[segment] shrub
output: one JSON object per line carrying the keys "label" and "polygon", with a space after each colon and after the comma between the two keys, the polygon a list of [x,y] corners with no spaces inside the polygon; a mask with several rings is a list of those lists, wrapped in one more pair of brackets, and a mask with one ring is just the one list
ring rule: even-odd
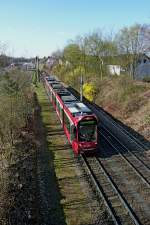
{"label": "shrub", "polygon": [[32,113],[32,92],[30,87],[30,83],[31,77],[27,74],[16,71],[10,74],[6,74],[1,81],[0,86],[0,116],[1,120],[0,127],[0,143],[1,141],[3,145],[8,143],[12,145],[17,137],[20,129],[25,126],[26,126],[29,114]]}
{"label": "shrub", "polygon": [[94,101],[97,93],[96,86],[92,83],[85,83],[83,86],[83,93],[85,97],[86,98],[90,101]]}

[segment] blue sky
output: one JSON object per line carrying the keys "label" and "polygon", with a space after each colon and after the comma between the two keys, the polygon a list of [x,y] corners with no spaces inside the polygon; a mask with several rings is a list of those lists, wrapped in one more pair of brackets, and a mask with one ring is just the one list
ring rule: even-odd
{"label": "blue sky", "polygon": [[54,50],[61,49],[64,47],[68,40],[73,39],[78,35],[80,35],[88,33],[99,28],[105,28],[107,31],[112,30],[116,31],[125,26],[129,26],[135,23],[150,23],[150,0],[58,0],[0,0],[0,42],[7,43],[7,54],[14,56],[23,56],[28,57],[37,55],[42,56],[50,55]]}

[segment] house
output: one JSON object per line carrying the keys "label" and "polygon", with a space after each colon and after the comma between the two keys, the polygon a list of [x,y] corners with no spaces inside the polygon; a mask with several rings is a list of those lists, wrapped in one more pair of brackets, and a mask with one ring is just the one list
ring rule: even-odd
{"label": "house", "polygon": [[[138,80],[142,80],[146,78],[150,78],[150,55],[146,54],[142,54],[138,57],[137,58],[136,63],[134,71],[134,79]],[[126,62],[127,60],[126,69],[125,66],[123,70],[123,68],[120,63],[120,66],[119,64],[121,61],[120,59],[120,62],[118,57],[118,65],[116,62],[117,58],[116,56],[115,59],[115,63],[111,65],[107,65],[107,69],[109,74],[112,75],[118,75],[126,73],[132,73],[132,64],[130,64],[130,60],[128,63],[128,57],[126,60],[125,55],[119,57]]]}
{"label": "house", "polygon": [[109,74],[112,75],[120,75],[121,70],[121,66],[119,65],[107,65],[107,69]]}
{"label": "house", "polygon": [[36,63],[30,62],[24,62],[26,63],[22,63],[22,69],[29,70],[33,71],[32,70],[34,71],[36,67],[35,64]]}
{"label": "house", "polygon": [[139,58],[139,59],[137,63],[137,65],[135,71],[135,79],[140,80],[142,80],[146,78],[150,78],[150,57],[148,55],[144,54]]}
{"label": "house", "polygon": [[55,64],[57,60],[56,61],[55,57],[49,56],[46,61],[46,65],[50,70],[54,64]]}

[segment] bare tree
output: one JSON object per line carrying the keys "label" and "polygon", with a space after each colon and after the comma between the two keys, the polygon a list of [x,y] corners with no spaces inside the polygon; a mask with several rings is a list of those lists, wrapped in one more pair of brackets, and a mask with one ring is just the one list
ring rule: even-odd
{"label": "bare tree", "polygon": [[119,31],[119,32],[116,37],[116,41],[118,46],[119,52],[122,56],[124,55],[126,59],[128,69],[129,69],[130,74],[134,80],[135,74],[135,70],[138,59],[140,55],[147,52],[148,50],[150,38],[149,33],[150,35],[150,31],[147,26],[143,26],[139,24],[136,24],[130,27],[125,27]]}
{"label": "bare tree", "polygon": [[110,39],[110,35],[105,36],[101,30],[94,32],[86,37],[86,46],[87,44],[86,50],[86,54],[92,56],[94,56],[96,60],[97,58],[97,63],[99,70],[100,79],[102,80],[103,78],[103,72],[105,64],[105,58],[112,57],[116,54],[117,50],[115,43],[112,37],[112,35]]}

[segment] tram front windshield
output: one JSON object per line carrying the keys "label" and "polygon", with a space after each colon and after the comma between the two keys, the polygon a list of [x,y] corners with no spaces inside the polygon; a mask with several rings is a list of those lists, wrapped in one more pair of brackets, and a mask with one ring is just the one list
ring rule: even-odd
{"label": "tram front windshield", "polygon": [[96,141],[96,121],[92,120],[90,121],[81,121],[79,124],[78,136],[78,140],[81,142],[89,142]]}

